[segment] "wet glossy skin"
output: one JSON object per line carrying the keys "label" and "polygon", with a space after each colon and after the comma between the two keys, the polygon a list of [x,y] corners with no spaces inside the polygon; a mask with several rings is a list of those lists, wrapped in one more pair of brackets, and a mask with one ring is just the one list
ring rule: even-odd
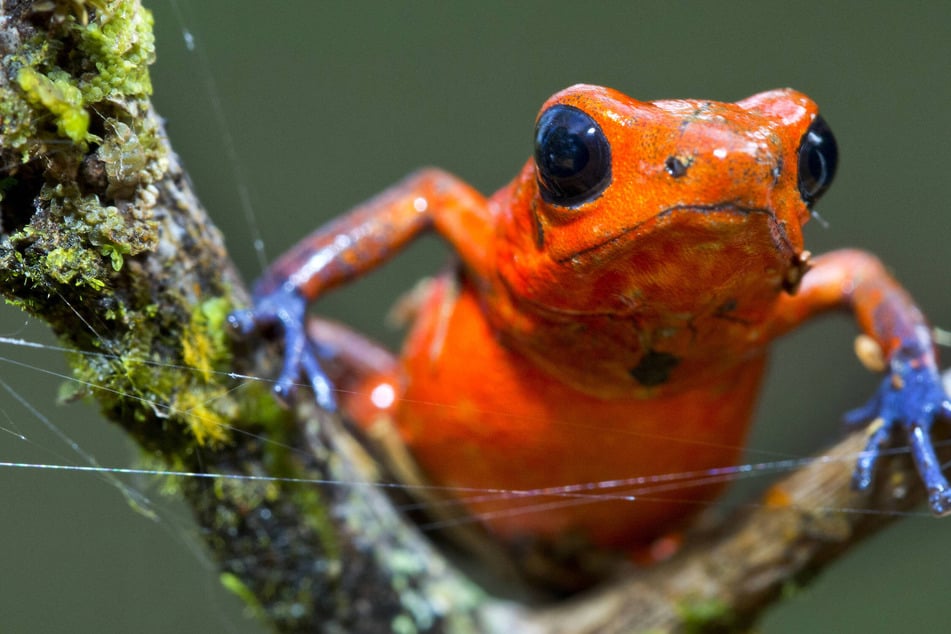
{"label": "wet glossy skin", "polygon": [[[927,433],[935,417],[951,415],[951,403],[940,387],[930,334],[918,309],[872,255],[842,250],[809,260],[800,232],[822,187],[814,188],[815,164],[800,161],[805,136],[818,130],[816,104],[791,89],[765,92],[734,104],[690,100],[639,102],[610,89],[577,85],[553,96],[542,108],[540,130],[550,129],[545,117],[581,111],[608,145],[592,147],[610,167],[589,192],[582,186],[560,194],[547,169],[561,169],[560,145],[542,145],[514,181],[487,200],[454,177],[437,170],[421,171],[309,237],[274,265],[257,286],[255,310],[234,314],[233,322],[246,331],[273,323],[283,328],[288,353],[278,392],[286,392],[302,373],[325,406],[333,403],[332,383],[320,369],[320,356],[336,357],[342,409],[371,435],[394,431],[427,482],[459,488],[525,490],[698,471],[735,464],[746,434],[770,341],[816,314],[836,307],[850,310],[890,363],[889,372],[871,405],[854,416],[855,421],[885,420],[870,436],[869,448],[876,450],[902,431],[908,438],[936,514],[948,511],[949,495]],[[316,320],[307,339],[300,324],[307,302],[384,261],[421,231],[438,231],[458,252],[460,267],[431,285],[400,358],[391,357],[349,331]],[[629,499],[593,502],[561,497],[531,497],[543,510],[513,513],[527,502],[456,495],[493,535],[508,543],[576,539],[604,547],[635,548],[672,529],[718,492],[718,485],[656,492]],[[874,451],[858,462],[856,484],[868,486],[874,465]]]}

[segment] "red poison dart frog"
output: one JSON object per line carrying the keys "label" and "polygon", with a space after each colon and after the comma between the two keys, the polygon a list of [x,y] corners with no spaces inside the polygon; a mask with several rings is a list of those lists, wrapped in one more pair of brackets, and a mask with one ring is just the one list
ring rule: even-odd
{"label": "red poison dart frog", "polygon": [[[895,440],[908,442],[935,515],[951,513],[951,494],[929,435],[935,420],[951,416],[951,402],[940,381],[930,329],[914,303],[874,256],[852,249],[812,258],[803,246],[802,226],[834,177],[837,143],[813,101],[794,90],[773,90],[733,103],[692,100],[637,101],[611,89],[579,84],[556,94],[545,103],[536,121],[534,155],[512,182],[487,199],[450,174],[434,169],[420,171],[304,239],[270,268],[256,286],[254,308],[231,314],[231,324],[243,333],[275,330],[283,335],[286,360],[274,391],[284,397],[304,377],[324,408],[337,407],[371,435],[385,419],[423,479],[448,491],[503,545],[529,540],[552,544],[567,536],[599,548],[634,549],[669,531],[717,493],[719,485],[667,490],[657,499],[604,499],[591,503],[555,503],[538,512],[506,512],[513,504],[471,491],[550,490],[554,487],[706,470],[735,464],[748,428],[770,341],[830,308],[850,310],[864,334],[876,342],[887,365],[886,376],[870,403],[846,416],[851,425],[875,421],[853,475],[857,489],[869,488],[880,451]],[[383,263],[419,234],[434,229],[458,253],[458,265],[429,285],[402,354],[395,358],[350,330],[315,319],[305,327],[305,307],[319,296]]]}

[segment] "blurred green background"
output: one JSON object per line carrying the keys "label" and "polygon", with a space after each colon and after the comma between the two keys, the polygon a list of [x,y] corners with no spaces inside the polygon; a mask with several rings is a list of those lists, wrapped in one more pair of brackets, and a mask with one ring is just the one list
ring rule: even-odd
{"label": "blurred green background", "polygon": [[[947,251],[951,222],[944,190],[951,153],[947,113],[951,110],[951,3],[585,3],[316,3],[307,1],[153,0],[160,59],[154,68],[155,102],[203,200],[226,235],[233,255],[249,280],[262,270],[253,242],[259,237],[270,260],[311,229],[422,165],[441,165],[488,193],[509,180],[530,153],[533,118],[547,95],[576,81],[609,85],[639,98],[692,97],[735,100],[765,89],[791,85],[818,100],[840,143],[841,160],[837,181],[818,207],[829,226],[809,225],[806,245],[816,253],[846,245],[869,249],[887,261],[936,324],[951,328]],[[0,490],[0,557],[4,578],[0,595],[0,632],[261,632],[262,627],[243,618],[240,602],[221,590],[185,509],[162,497],[150,481],[131,481],[163,509],[156,523],[134,512],[116,488],[95,475],[3,468]],[[763,632],[837,631],[844,632],[944,631],[948,624],[944,606],[951,587],[951,520],[939,522],[921,515],[909,518],[869,543],[769,615],[760,625]],[[847,319],[831,319],[805,329],[779,344],[751,447],[802,456],[838,438],[840,414],[864,401],[876,384],[850,354],[854,330]],[[127,466],[135,461],[134,449],[86,405],[55,406],[54,399],[65,366],[59,353],[2,347],[2,377],[29,405],[0,390],[0,460],[57,463],[76,460],[66,445],[43,427],[46,417],[104,465]],[[321,309],[395,345],[398,339],[381,325],[384,308],[404,289],[445,262],[445,250],[430,238],[370,278],[321,302]],[[0,314],[0,334],[50,342],[43,328],[5,306]],[[245,187],[259,235],[252,230],[241,205]],[[196,51],[186,47],[185,30],[195,38]]]}

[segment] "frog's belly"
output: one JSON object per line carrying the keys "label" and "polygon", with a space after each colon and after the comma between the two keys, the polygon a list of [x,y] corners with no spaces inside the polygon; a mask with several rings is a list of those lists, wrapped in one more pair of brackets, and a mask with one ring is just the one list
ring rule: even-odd
{"label": "frog's belly", "polygon": [[511,542],[526,537],[548,539],[574,533],[600,546],[620,547],[635,546],[676,528],[679,521],[703,508],[703,503],[716,495],[722,484],[688,485],[683,480],[705,481],[704,471],[735,464],[741,452],[764,365],[762,355],[746,362],[698,390],[657,399],[600,399],[579,392],[548,377],[520,355],[502,346],[486,325],[475,299],[463,292],[449,316],[436,317],[436,310],[424,313],[408,343],[401,362],[405,389],[393,412],[399,434],[428,481],[459,490],[449,494],[496,535]]}

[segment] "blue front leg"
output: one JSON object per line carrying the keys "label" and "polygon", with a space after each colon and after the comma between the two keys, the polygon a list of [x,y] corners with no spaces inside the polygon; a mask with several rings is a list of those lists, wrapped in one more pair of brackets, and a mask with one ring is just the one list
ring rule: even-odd
{"label": "blue front leg", "polygon": [[282,285],[275,290],[255,296],[255,308],[235,311],[228,316],[229,325],[244,336],[263,329],[276,328],[283,332],[284,346],[284,359],[282,371],[273,389],[277,398],[286,404],[302,377],[311,387],[319,406],[330,411],[336,411],[336,402],[333,392],[333,386],[322,368],[320,360],[334,357],[333,351],[326,348],[311,340],[306,334],[305,321],[307,302],[297,289]]}
{"label": "blue front leg", "polygon": [[875,466],[884,449],[899,436],[903,436],[909,446],[918,471],[926,487],[931,510],[937,516],[951,515],[951,489],[935,452],[931,431],[934,424],[940,417],[951,422],[951,399],[945,391],[939,374],[934,366],[922,360],[921,356],[899,349],[890,362],[890,370],[872,399],[866,405],[846,414],[846,422],[853,426],[872,424],[866,449],[859,458],[853,476],[853,485],[859,490],[866,490],[871,485]]}

